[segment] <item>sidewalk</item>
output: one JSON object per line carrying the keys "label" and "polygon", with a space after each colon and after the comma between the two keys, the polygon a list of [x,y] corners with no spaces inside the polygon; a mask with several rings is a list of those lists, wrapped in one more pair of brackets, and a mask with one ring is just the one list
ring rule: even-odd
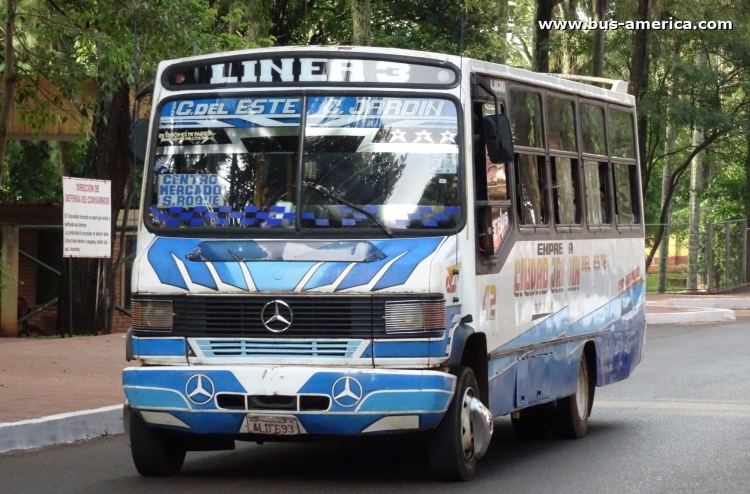
{"label": "sidewalk", "polygon": [[125,361],[125,341],[122,334],[115,335],[58,339],[16,339],[0,338],[0,423],[15,422],[69,412],[99,408],[124,403],[121,381],[121,369],[134,364]]}
{"label": "sidewalk", "polygon": [[[700,295],[684,294],[659,294],[651,293],[646,295],[646,306],[647,321],[655,323],[675,322],[673,323],[690,322],[692,318],[697,322],[732,320],[736,317],[745,317],[750,316],[750,293],[745,293]],[[708,312],[713,312],[714,317],[708,316]],[[688,313],[693,313],[697,317],[693,318]],[[731,313],[730,317],[724,317]],[[655,317],[648,317],[659,314]]]}

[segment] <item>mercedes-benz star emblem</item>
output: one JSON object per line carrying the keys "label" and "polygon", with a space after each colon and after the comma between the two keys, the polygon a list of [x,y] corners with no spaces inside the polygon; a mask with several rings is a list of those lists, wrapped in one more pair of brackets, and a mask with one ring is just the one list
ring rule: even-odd
{"label": "mercedes-benz star emblem", "polygon": [[[292,325],[293,315],[291,309],[288,304],[280,300],[273,300],[265,305],[261,312],[261,319],[265,328],[274,333],[279,333],[288,329]],[[270,311],[272,307],[273,312],[271,315]]]}
{"label": "mercedes-benz star emblem", "polygon": [[206,375],[196,374],[191,377],[187,382],[186,387],[186,394],[189,400],[197,404],[202,405],[208,403],[213,398],[215,390],[213,382]]}
{"label": "mercedes-benz star emblem", "polygon": [[346,376],[340,378],[334,382],[332,389],[333,400],[339,405],[343,407],[351,407],[359,403],[362,397],[362,385],[354,378]]}

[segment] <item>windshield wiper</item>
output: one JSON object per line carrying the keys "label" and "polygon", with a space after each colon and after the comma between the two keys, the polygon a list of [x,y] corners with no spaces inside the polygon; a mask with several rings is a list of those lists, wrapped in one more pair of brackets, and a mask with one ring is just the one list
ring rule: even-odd
{"label": "windshield wiper", "polygon": [[313,182],[303,181],[304,185],[312,187],[313,189],[329,198],[334,200],[341,204],[348,206],[372,219],[389,237],[393,237],[393,232],[388,227],[381,223],[375,215],[368,211],[329,191],[325,187]]}

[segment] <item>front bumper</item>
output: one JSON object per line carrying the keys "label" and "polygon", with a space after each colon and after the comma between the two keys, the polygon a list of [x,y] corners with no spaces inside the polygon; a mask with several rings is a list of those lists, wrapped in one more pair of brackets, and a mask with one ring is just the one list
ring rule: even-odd
{"label": "front bumper", "polygon": [[[244,431],[243,424],[248,413],[266,415],[292,415],[298,418],[304,433],[314,435],[355,435],[432,429],[439,423],[453,396],[456,376],[438,371],[427,371],[315,367],[197,366],[127,368],[123,372],[123,387],[129,405],[151,425],[196,433],[240,434]],[[227,394],[253,396],[308,396],[327,397],[330,403],[327,410],[305,411],[243,409],[220,408],[217,395]]]}

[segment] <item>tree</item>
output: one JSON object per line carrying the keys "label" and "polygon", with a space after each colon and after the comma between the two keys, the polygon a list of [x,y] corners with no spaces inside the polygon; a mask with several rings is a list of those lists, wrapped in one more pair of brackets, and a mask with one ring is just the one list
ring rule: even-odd
{"label": "tree", "polygon": [[[644,174],[644,169],[646,165],[646,153],[648,120],[646,112],[640,110],[640,104],[643,100],[648,88],[648,64],[649,60],[647,51],[648,29],[637,29],[634,34],[633,49],[633,53],[630,66],[630,81],[629,88],[632,94],[636,96],[636,101],[638,105],[638,141],[639,147],[638,151],[642,169],[640,173]],[[649,0],[638,0],[637,21],[643,22],[649,20]]]}
{"label": "tree", "polygon": [[601,23],[605,22],[606,18],[605,16],[607,4],[607,0],[594,0],[595,5],[594,14],[594,19],[600,27],[594,31],[593,38],[592,71],[592,76],[597,77],[603,77],[604,71],[605,38],[606,30],[601,28]]}
{"label": "tree", "polygon": [[16,77],[14,49],[14,37],[16,13],[16,7],[15,0],[6,0],[6,15],[4,49],[4,60],[3,93],[2,106],[0,110],[0,186],[2,186],[5,164],[5,160],[10,113],[14,100],[15,89],[17,81]]}
{"label": "tree", "polygon": [[[188,55],[208,49],[215,43],[209,29],[215,18],[213,12],[203,0],[172,0],[134,1],[126,9],[118,0],[60,0],[55,2],[30,2],[23,15],[36,21],[29,24],[29,31],[34,37],[34,44],[22,45],[22,65],[27,78],[43,77],[55,83],[64,92],[73,93],[82,79],[94,78],[99,89],[95,107],[82,110],[93,112],[92,130],[83,167],[78,171],[82,177],[112,180],[112,225],[113,239],[119,211],[124,205],[125,193],[132,188],[128,147],[130,131],[130,91],[145,81],[151,79],[160,60]],[[109,333],[114,306],[114,274],[118,264],[110,258],[100,261],[103,281],[97,294],[98,260],[73,259],[73,289],[69,291],[66,282],[59,292],[73,297],[74,331],[81,333]],[[62,299],[58,313],[60,328],[67,320],[67,304]],[[135,65],[141,70],[134,74]],[[139,36],[135,39],[136,25]]]}
{"label": "tree", "polygon": [[536,15],[535,14],[534,29],[535,34],[534,39],[533,61],[532,70],[545,73],[549,72],[549,51],[550,29],[542,29],[540,22],[551,21],[553,8],[555,4],[554,0],[537,0]]}
{"label": "tree", "polygon": [[370,10],[370,0],[352,0],[352,44],[356,46],[370,46],[372,41],[371,31]]}

